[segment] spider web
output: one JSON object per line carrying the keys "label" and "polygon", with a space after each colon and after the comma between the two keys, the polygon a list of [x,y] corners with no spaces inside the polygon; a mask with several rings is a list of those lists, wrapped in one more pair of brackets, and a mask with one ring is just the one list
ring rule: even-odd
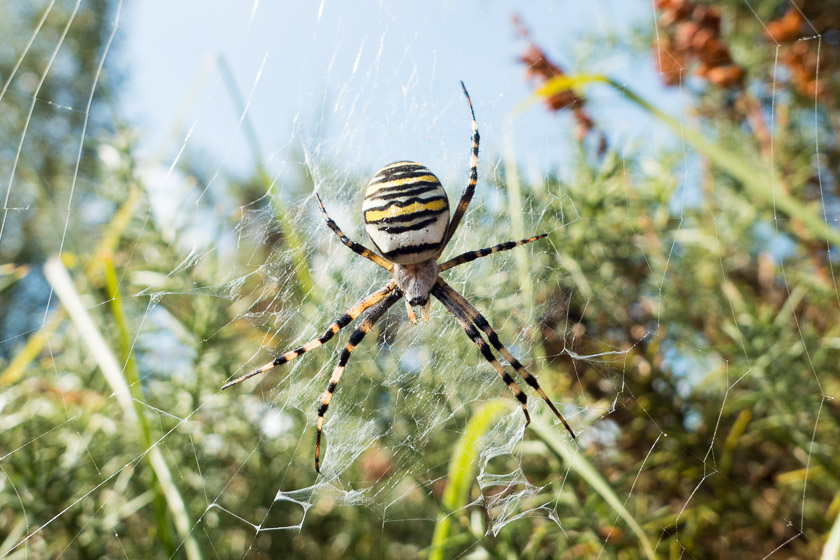
{"label": "spider web", "polygon": [[[0,8],[11,38],[2,42],[1,117],[4,202],[0,228],[4,308],[0,334],[0,555],[9,556],[135,556],[156,546],[165,556],[408,557],[429,552],[433,533],[446,517],[458,525],[462,539],[447,554],[616,556],[618,547],[635,541],[638,555],[703,557],[695,535],[719,526],[718,542],[743,539],[742,549],[757,557],[818,551],[831,519],[820,518],[832,444],[825,407],[834,407],[827,378],[836,332],[828,342],[817,339],[813,308],[798,304],[816,290],[840,310],[840,293],[832,275],[809,285],[796,268],[790,232],[808,224],[791,223],[775,130],[792,126],[777,110],[790,96],[783,40],[750,51],[770,78],[759,94],[767,105],[771,221],[755,216],[753,262],[737,262],[724,249],[739,233],[733,225],[739,207],[709,203],[704,157],[697,156],[690,134],[700,126],[689,116],[697,86],[683,67],[673,88],[664,88],[648,57],[637,54],[639,36],[655,37],[660,68],[677,55],[649,4],[598,3],[583,13],[577,5],[532,5],[519,15],[550,51],[586,74],[608,74],[680,120],[676,134],[616,90],[587,90],[587,107],[610,149],[574,142],[572,116],[518,107],[533,91],[516,59],[525,42],[514,34],[509,6],[394,8],[386,4],[346,11],[323,1],[320,5],[281,8],[257,2],[206,15],[206,7],[165,8],[77,1]],[[402,158],[423,162],[441,178],[453,207],[466,181],[470,118],[457,81],[462,78],[470,90],[483,140],[476,198],[443,257],[546,231],[549,239],[476,261],[445,275],[487,317],[506,345],[538,378],[579,436],[576,446],[538,398],[529,398],[534,424],[528,429],[517,403],[455,321],[436,301],[430,322],[412,326],[398,303],[354,351],[326,417],[321,476],[312,468],[317,405],[352,325],[324,347],[224,392],[220,385],[319,335],[357,300],[388,282],[388,274],[349,251],[325,226],[312,194],[316,189],[339,226],[353,239],[366,244],[359,210],[366,181],[382,165]],[[713,265],[694,281],[722,295],[730,352],[719,352],[707,341],[718,334],[688,329],[674,317],[707,302],[681,291],[687,286],[683,266],[706,249],[714,254]],[[833,262],[830,227],[836,231],[835,177],[821,163],[824,100],[814,95],[813,120],[793,127],[808,141],[825,231],[810,245],[811,258]],[[789,448],[768,453],[786,467],[760,494],[732,466],[741,445],[778,445],[777,431],[790,431]],[[464,454],[476,464],[464,502],[449,512],[441,504],[473,417],[496,411],[491,426]],[[757,325],[736,286],[736,277],[753,273],[779,304],[778,316]],[[758,443],[741,443],[753,410],[741,402],[773,396],[754,413],[769,424],[750,434]],[[730,9],[748,9],[765,30],[780,13],[744,0]],[[608,285],[616,267],[629,267],[645,279],[637,284]],[[767,519],[774,533],[754,543],[748,513]],[[814,33],[797,41],[814,46],[818,61],[826,39],[805,17]],[[782,382],[780,365],[788,353],[801,376]],[[734,495],[731,511],[713,511],[719,493]],[[608,245],[589,244],[594,230],[613,232]],[[625,454],[623,433],[646,434]],[[84,29],[98,30],[93,45],[83,44]],[[661,463],[684,454],[681,471]],[[761,416],[763,406],[780,407],[780,416]],[[654,400],[673,399],[673,411],[665,411]]]}

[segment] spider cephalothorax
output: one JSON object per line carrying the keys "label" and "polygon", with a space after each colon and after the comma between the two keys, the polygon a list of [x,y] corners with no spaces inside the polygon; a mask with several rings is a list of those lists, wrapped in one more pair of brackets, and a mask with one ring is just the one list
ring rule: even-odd
{"label": "spider cephalothorax", "polygon": [[451,239],[471,201],[477,181],[479,138],[478,128],[469,95],[462,81],[462,87],[471,111],[473,130],[469,180],[451,220],[447,196],[439,180],[428,168],[415,162],[401,161],[387,165],[375,173],[366,190],[363,211],[366,231],[381,256],[348,238],[329,216],[317,192],[317,200],[328,225],[350,249],[389,271],[393,277],[385,286],[361,300],[327,328],[320,337],[285,353],[259,368],[224,385],[224,389],[285,363],[323,344],[369,308],[369,313],[353,333],[342,352],[321,400],[316,428],[315,469],[320,472],[320,444],[325,414],[353,350],[390,307],[404,296],[409,319],[416,324],[413,307],[421,307],[423,320],[428,322],[430,297],[435,296],[453,316],[507,385],[521,404],[527,425],[530,421],[525,394],[494,356],[479,330],[530,387],[534,389],[561,421],[574,439],[573,431],[539,385],[536,379],[504,346],[491,326],[473,305],[441,278],[440,273],[455,266],[543,238],[545,234],[465,253],[441,263],[436,262]]}

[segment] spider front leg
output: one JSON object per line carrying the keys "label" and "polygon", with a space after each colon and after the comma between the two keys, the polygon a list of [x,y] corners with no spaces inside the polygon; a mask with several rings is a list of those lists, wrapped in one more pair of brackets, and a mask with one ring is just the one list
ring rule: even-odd
{"label": "spider front leg", "polygon": [[362,245],[353,241],[346,236],[334,221],[330,218],[317,191],[315,194],[321,210],[329,228],[335,233],[346,246],[358,254],[368,259],[389,271],[393,270],[393,264]]}
{"label": "spider front leg", "polygon": [[222,386],[223,390],[292,360],[324,344],[343,328],[358,317],[361,313],[378,303],[396,289],[396,282],[392,280],[382,288],[360,300],[343,315],[333,322],[320,337],[316,338],[297,348],[289,351],[249,373],[231,381]]}
{"label": "spider front leg", "polygon": [[442,245],[443,248],[448,244],[458,227],[462,218],[468,207],[473,196],[477,181],[477,170],[480,138],[479,134],[478,127],[470,97],[462,80],[461,85],[471,113],[471,121],[473,133],[472,138],[472,144],[470,158],[470,171],[468,185],[464,190],[455,212],[447,228]]}
{"label": "spider front leg", "polygon": [[362,340],[389,308],[403,296],[402,292],[397,289],[376,305],[368,314],[362,322],[351,335],[348,342],[342,351],[337,364],[333,371],[327,388],[323,394],[318,411],[316,430],[315,466],[316,472],[320,473],[320,449],[324,417],[353,350]]}
{"label": "spider front leg", "polygon": [[494,246],[473,251],[469,251],[450,259],[439,265],[439,269],[441,272],[456,266],[467,263],[492,254],[509,250],[524,244],[530,243],[546,237],[549,234],[541,234],[517,241],[509,241],[498,244]]}
{"label": "spider front leg", "polygon": [[520,403],[526,419],[526,428],[530,423],[530,417],[527,407],[527,397],[519,386],[496,359],[489,347],[473,325],[465,311],[455,302],[444,288],[445,283],[440,279],[431,292],[447,309],[455,318],[467,335],[479,348],[483,356],[494,368]]}
{"label": "spider front leg", "polygon": [[499,339],[497,334],[487,321],[475,307],[463,296],[441,279],[436,288],[449,297],[456,305],[462,309],[472,323],[484,332],[490,342],[494,347],[516,371],[529,386],[537,392],[563,424],[573,439],[576,440],[576,436],[570,426],[539,385],[536,378],[506,349]]}

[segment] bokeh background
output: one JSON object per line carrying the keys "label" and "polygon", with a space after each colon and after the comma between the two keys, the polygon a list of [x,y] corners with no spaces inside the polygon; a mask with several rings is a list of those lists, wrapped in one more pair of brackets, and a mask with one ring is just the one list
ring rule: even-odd
{"label": "bokeh background", "polygon": [[[840,4],[833,0],[513,2],[408,3],[146,2],[45,0],[0,3],[0,499],[0,557],[469,558],[836,558],[840,556],[839,353],[838,229]],[[309,339],[388,277],[344,248],[323,223],[312,192],[319,191],[340,227],[360,242],[363,187],[374,170],[393,160],[414,159],[436,171],[454,202],[466,182],[470,125],[459,79],[469,87],[482,137],[478,194],[445,256],[545,231],[548,239],[450,271],[446,279],[478,306],[511,350],[531,369],[579,436],[575,443],[537,397],[529,400],[534,422],[526,428],[517,403],[450,316],[434,303],[431,322],[413,327],[397,305],[356,350],[328,414],[323,475],[312,468],[316,404],[349,332],[291,364],[222,392],[221,385]]]}

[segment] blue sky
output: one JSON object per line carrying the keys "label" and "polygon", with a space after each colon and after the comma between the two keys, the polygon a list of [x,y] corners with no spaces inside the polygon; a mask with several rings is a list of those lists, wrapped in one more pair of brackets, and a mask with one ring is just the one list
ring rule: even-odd
{"label": "blue sky", "polygon": [[[289,149],[304,145],[314,159],[345,162],[349,168],[374,169],[396,159],[416,159],[436,170],[443,179],[465,168],[470,131],[468,113],[457,81],[464,80],[471,93],[482,134],[482,151],[485,165],[502,151],[505,118],[531,91],[517,58],[527,45],[514,31],[510,16],[517,12],[540,45],[568,71],[604,72],[620,78],[667,109],[678,110],[678,92],[662,89],[650,58],[624,49],[594,60],[589,53],[600,51],[598,43],[615,33],[629,34],[632,27],[652,26],[651,4],[647,1],[539,2],[386,2],[232,2],[196,0],[173,3],[155,0],[127,4],[121,24],[129,77],[122,99],[131,120],[141,128],[147,153],[165,153],[170,159],[182,145],[184,133],[192,127],[189,149],[198,149],[227,169],[246,171],[253,156],[239,126],[239,115],[220,76],[215,60],[222,55],[230,65],[242,96],[251,100],[248,114],[272,174],[290,164]],[[569,116],[553,116],[536,105],[515,121],[516,152],[521,162],[545,170],[547,166],[564,166],[573,124]],[[590,109],[600,127],[624,145],[650,141],[650,129],[643,116],[610,92],[594,92]],[[173,138],[167,134],[181,122],[180,134]],[[584,59],[587,67],[574,66]]]}

